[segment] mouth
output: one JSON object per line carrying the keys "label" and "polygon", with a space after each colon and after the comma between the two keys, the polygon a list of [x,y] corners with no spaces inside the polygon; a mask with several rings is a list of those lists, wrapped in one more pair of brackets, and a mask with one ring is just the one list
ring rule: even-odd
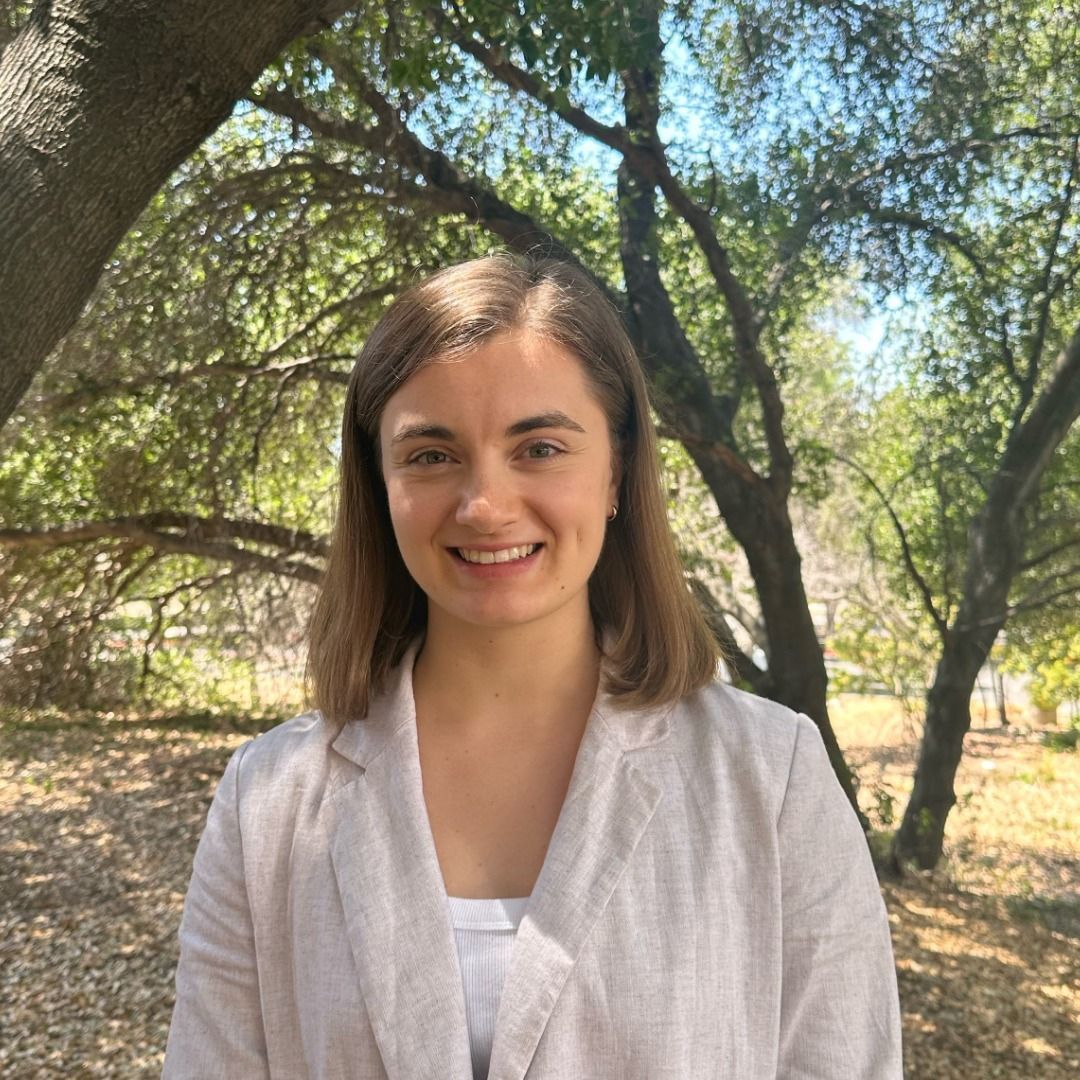
{"label": "mouth", "polygon": [[455,548],[451,549],[460,560],[473,564],[485,565],[511,563],[531,556],[543,546],[538,543],[529,544],[493,550],[484,550],[464,548]]}

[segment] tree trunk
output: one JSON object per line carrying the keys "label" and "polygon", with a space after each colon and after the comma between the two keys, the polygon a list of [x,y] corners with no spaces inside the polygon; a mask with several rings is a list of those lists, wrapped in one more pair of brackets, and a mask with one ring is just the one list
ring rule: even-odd
{"label": "tree trunk", "polygon": [[947,815],[955,802],[954,781],[970,719],[970,701],[978,675],[1009,612],[1009,594],[1021,562],[1024,545],[1024,516],[1050,459],[1080,413],[1080,327],[1058,358],[1050,377],[1026,419],[1015,426],[990,485],[985,504],[970,529],[962,597],[953,626],[944,631],[943,651],[926,702],[926,721],[912,794],[892,847],[893,868],[900,870],[906,860],[914,860],[921,869],[933,869],[941,859]]}
{"label": "tree trunk", "polygon": [[831,727],[827,707],[827,676],[801,574],[801,561],[787,507],[788,479],[758,476],[733,448],[730,404],[716,397],[679,322],[659,274],[655,235],[655,209],[651,187],[624,162],[618,174],[622,260],[630,305],[627,325],[652,379],[656,410],[688,448],[727,525],[745,553],[761,607],[769,648],[769,672],[764,691],[770,698],[810,717],[819,729],[840,784],[866,828],[866,820],[859,810],[853,780]]}
{"label": "tree trunk", "polygon": [[999,723],[1002,728],[1007,728],[1009,724],[1004,678],[1004,674],[999,666],[991,661],[992,682],[994,691],[995,701],[998,712]]}
{"label": "tree trunk", "polygon": [[317,0],[272,0],[256,5],[237,0],[55,0],[35,5],[26,24],[0,55],[0,252],[0,425],[14,410],[46,356],[77,319],[111,253],[168,175],[224,120],[261,71],[295,37],[338,15],[346,5]]}
{"label": "tree trunk", "polygon": [[801,573],[801,557],[797,546],[786,502],[777,498],[765,481],[750,487],[735,501],[712,457],[694,454],[700,469],[716,499],[729,529],[745,553],[766,628],[769,651],[769,697],[813,719],[818,726],[837,776],[856,809],[854,784],[829,720],[827,705],[828,678]]}
{"label": "tree trunk", "polygon": [[912,794],[893,844],[893,864],[898,870],[904,860],[914,860],[921,869],[933,869],[942,855],[946,819],[955,802],[954,780],[962,755],[964,738],[971,725],[970,702],[978,672],[989,650],[966,635],[959,635],[945,647],[937,667],[934,681],[926,697],[926,719]]}

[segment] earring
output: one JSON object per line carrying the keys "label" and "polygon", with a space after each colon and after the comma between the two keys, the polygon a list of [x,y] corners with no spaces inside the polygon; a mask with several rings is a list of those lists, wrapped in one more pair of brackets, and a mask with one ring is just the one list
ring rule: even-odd
{"label": "earring", "polygon": [[618,513],[618,504],[613,504],[607,518],[609,522],[614,520]]}

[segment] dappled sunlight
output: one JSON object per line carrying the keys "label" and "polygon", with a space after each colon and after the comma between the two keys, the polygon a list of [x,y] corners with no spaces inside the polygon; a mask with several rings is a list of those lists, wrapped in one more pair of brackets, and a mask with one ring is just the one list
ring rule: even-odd
{"label": "dappled sunlight", "polygon": [[[956,778],[957,804],[948,820],[944,862],[932,875],[911,874],[902,882],[884,887],[896,951],[905,1029],[907,1075],[918,1080],[966,1080],[974,1075],[1066,1077],[1080,1069],[1080,1042],[1075,1033],[1080,1010],[1080,966],[1075,958],[1080,916],[1077,892],[1080,857],[1080,753],[1053,753],[1042,744],[1041,731],[1014,726],[1008,729],[976,727],[965,739],[965,754]],[[877,830],[897,827],[910,791],[920,730],[891,699],[845,696],[831,704],[836,735],[859,779],[859,803]]]}
{"label": "dappled sunlight", "polygon": [[908,1077],[950,1080],[979,1075],[1021,1076],[1034,1055],[1048,1065],[1037,1074],[1040,1078],[1067,1077],[1080,1063],[1074,1025],[1080,1005],[1075,940],[1034,920],[1019,918],[1005,896],[980,895],[956,890],[941,875],[912,875],[903,882],[884,887],[895,945],[905,1030],[905,1050]]}
{"label": "dappled sunlight", "polygon": [[1026,1050],[1036,1055],[1045,1056],[1061,1057],[1061,1052],[1059,1048],[1051,1045],[1041,1038],[1035,1037],[1022,1039],[1020,1045]]}
{"label": "dappled sunlight", "polygon": [[0,982],[0,1027],[6,1033],[0,1049],[0,1074],[44,1076],[71,1075],[74,1061],[81,1076],[159,1076],[171,1005],[177,927],[195,846],[213,788],[232,749],[248,736],[117,723],[60,732],[5,725],[0,763],[0,829],[7,839],[0,846],[0,936],[3,946]]}
{"label": "dappled sunlight", "polygon": [[[1017,727],[974,728],[965,738],[965,752],[954,783],[958,801],[947,821],[942,876],[966,891],[1014,895],[1021,901],[1075,901],[1080,853],[1080,753],[1054,752],[1042,744],[1043,730]],[[858,777],[860,805],[876,829],[896,828],[910,792],[920,730],[909,724],[898,704],[889,698],[862,698],[846,695],[833,703],[832,715],[838,739]]]}
{"label": "dappled sunlight", "polygon": [[969,957],[987,960],[992,960],[1007,966],[1026,967],[1026,961],[1011,950],[996,945],[983,943],[972,939],[966,935],[951,935],[933,928],[929,928],[922,932],[917,932],[916,938],[921,948],[942,957]]}

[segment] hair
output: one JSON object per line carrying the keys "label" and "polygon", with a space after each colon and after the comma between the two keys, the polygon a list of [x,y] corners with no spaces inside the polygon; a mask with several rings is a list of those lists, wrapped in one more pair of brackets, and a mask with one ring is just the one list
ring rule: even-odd
{"label": "hair", "polygon": [[362,718],[412,641],[425,629],[427,599],[406,569],[394,537],[379,456],[379,423],[387,401],[404,382],[429,362],[462,356],[494,336],[522,331],[557,344],[580,359],[590,387],[607,418],[619,480],[618,515],[608,523],[599,560],[589,581],[589,601],[596,631],[605,653],[605,691],[628,706],[640,708],[671,703],[713,680],[719,656],[718,646],[688,588],[667,521],[656,440],[643,370],[617,311],[584,272],[564,262],[499,253],[443,269],[400,295],[379,319],[359,355],[348,384],[341,435],[340,486],[336,520],[323,583],[311,618],[307,678],[311,701],[333,725]]}

